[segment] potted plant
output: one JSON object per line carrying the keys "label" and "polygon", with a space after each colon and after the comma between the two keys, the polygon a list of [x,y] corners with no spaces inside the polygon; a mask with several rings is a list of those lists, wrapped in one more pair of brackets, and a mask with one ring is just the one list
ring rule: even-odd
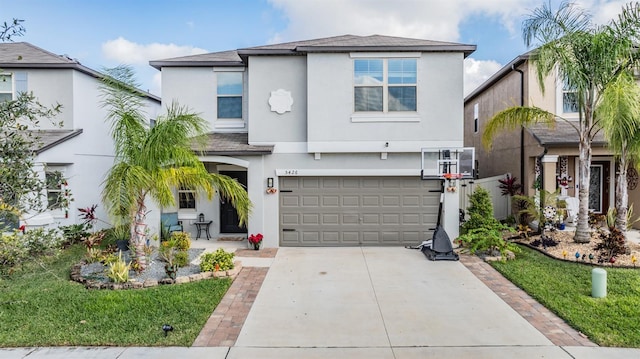
{"label": "potted plant", "polygon": [[255,250],[259,250],[261,243],[263,239],[263,235],[259,233],[257,234],[252,234],[248,237],[248,241],[251,246],[252,244],[253,249]]}
{"label": "potted plant", "polygon": [[168,246],[161,246],[159,252],[160,256],[165,263],[165,272],[169,278],[175,280],[177,275],[178,268],[178,264],[175,263],[175,259],[176,251],[174,247]]}

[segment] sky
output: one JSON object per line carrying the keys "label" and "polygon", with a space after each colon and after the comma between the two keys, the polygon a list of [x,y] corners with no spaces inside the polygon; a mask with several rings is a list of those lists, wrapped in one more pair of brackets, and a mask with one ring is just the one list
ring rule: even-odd
{"label": "sky", "polygon": [[[548,1],[555,10],[561,0],[0,0],[0,21],[9,21],[14,18],[24,19],[25,35],[14,40],[28,42],[56,54],[64,54],[97,71],[123,64],[133,65],[142,89],[160,96],[161,73],[148,65],[148,61],[203,53],[223,51],[270,44],[348,34],[359,35],[370,35],[374,34],[463,43],[476,45],[478,49],[465,60],[464,69],[465,95],[470,92],[503,66],[519,55],[529,50],[524,44],[521,33],[521,22],[536,8]],[[605,23],[617,15],[627,0],[573,0],[591,13],[596,23]]]}

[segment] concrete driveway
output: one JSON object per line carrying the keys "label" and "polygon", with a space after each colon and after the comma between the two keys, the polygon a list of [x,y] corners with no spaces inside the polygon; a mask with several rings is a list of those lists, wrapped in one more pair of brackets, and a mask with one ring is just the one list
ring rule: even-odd
{"label": "concrete driveway", "polygon": [[493,350],[511,348],[508,357],[531,348],[537,352],[565,354],[482,283],[459,262],[429,262],[420,251],[395,247],[366,247],[362,248],[281,248],[269,271],[235,345],[230,352],[230,357],[244,357],[257,350],[264,356],[265,348],[272,348],[273,357],[302,355],[308,358],[309,350],[302,354],[295,349],[309,348],[323,358],[322,352],[330,351],[339,356],[384,357],[419,357],[429,352],[442,356],[451,347],[486,351],[494,358]]}

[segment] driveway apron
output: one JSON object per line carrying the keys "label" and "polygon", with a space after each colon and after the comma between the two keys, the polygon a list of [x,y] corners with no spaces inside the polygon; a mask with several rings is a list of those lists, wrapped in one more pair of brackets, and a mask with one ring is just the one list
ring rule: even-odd
{"label": "driveway apron", "polygon": [[350,247],[346,248],[280,248],[236,342],[235,347],[291,348],[373,348],[476,346],[548,346],[554,345],[458,262],[443,261],[429,262],[420,251],[395,247]]}

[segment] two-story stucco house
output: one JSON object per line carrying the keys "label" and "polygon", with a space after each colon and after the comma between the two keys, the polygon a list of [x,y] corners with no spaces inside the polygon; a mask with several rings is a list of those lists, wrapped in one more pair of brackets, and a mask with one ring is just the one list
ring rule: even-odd
{"label": "two-story stucco house", "polygon": [[[263,233],[266,247],[300,246],[414,245],[431,238],[438,216],[441,193],[441,180],[421,178],[422,148],[463,148],[463,59],[476,49],[473,45],[374,35],[362,36],[345,35],[336,37],[286,43],[154,61],[149,63],[162,72],[162,98],[165,103],[176,101],[189,107],[208,121],[211,129],[208,143],[200,158],[212,172],[230,175],[246,185],[254,206],[247,228],[240,228],[230,205],[218,199],[207,201],[185,188],[177,189],[178,206],[164,211],[178,211],[185,228],[195,234],[194,223],[201,213],[212,222],[210,230],[214,237],[235,233]],[[442,224],[452,239],[458,236],[458,192],[448,191],[444,193]],[[436,162],[428,156],[439,153],[427,150],[426,163]]]}
{"label": "two-story stucco house", "polygon": [[[47,182],[47,193],[40,194],[47,197],[49,209],[43,212],[24,214],[22,221],[28,226],[68,225],[79,221],[77,208],[84,208],[98,203],[97,216],[107,222],[108,218],[101,205],[101,188],[106,173],[114,163],[113,142],[110,135],[110,125],[105,122],[106,114],[105,110],[101,105],[100,80],[103,75],[66,56],[54,54],[28,43],[0,43],[0,77],[2,81],[0,99],[16,99],[20,92],[32,92],[40,104],[47,106],[58,104],[62,106],[61,111],[54,120],[62,123],[61,128],[44,119],[40,121],[37,129],[43,145],[35,149],[35,165]],[[146,93],[146,113],[153,119],[160,110],[160,98]],[[66,205],[58,203],[60,194],[67,188],[73,201]],[[64,185],[60,186],[61,178],[65,178]]]}
{"label": "two-story stucco house", "polygon": [[[575,94],[553,75],[545,79],[545,92],[541,92],[535,68],[529,63],[529,52],[515,58],[465,98],[465,145],[476,148],[477,167],[478,173],[481,178],[510,173],[518,178],[518,182],[523,183],[525,194],[532,195],[534,186],[552,192],[560,188],[561,196],[577,207],[577,192],[575,188],[578,176],[579,137],[576,131],[568,122],[558,121],[556,128],[550,129],[540,124],[523,128],[497,136],[494,142],[492,151],[486,151],[481,142],[482,132],[487,121],[500,111],[513,106],[536,106],[571,121],[578,121],[577,105]],[[614,205],[615,175],[616,162],[600,132],[592,142],[592,157],[589,208],[597,213],[604,213]],[[638,172],[634,169],[630,169],[628,174],[629,194],[630,203],[640,201],[640,190],[637,186],[638,182]]]}

